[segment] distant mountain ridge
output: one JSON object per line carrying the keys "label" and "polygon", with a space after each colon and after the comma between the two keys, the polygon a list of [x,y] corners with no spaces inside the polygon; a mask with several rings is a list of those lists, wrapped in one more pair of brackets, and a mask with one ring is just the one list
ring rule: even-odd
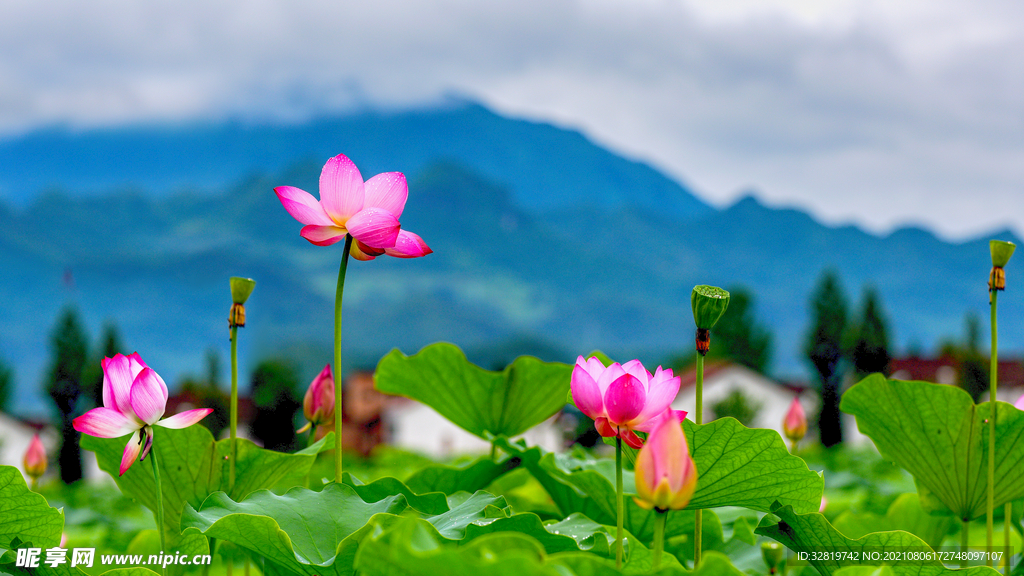
{"label": "distant mountain ridge", "polygon": [[[988,237],[952,245],[927,232],[908,228],[880,238],[853,227],[827,228],[798,210],[768,208],[749,196],[722,210],[711,209],[650,168],[613,157],[576,134],[543,125],[505,120],[474,106],[462,111],[423,112],[427,120],[419,124],[414,113],[372,121],[363,115],[362,131],[384,134],[372,145],[331,148],[364,158],[363,177],[409,164],[410,197],[401,224],[429,242],[435,253],[413,261],[383,258],[350,266],[345,295],[345,368],[368,367],[394,346],[411,353],[436,339],[463,345],[473,359],[491,368],[522,352],[569,362],[597,347],[625,360],[637,356],[653,366],[694,345],[689,296],[694,284],[743,285],[754,291],[757,318],[771,327],[775,340],[774,370],[787,376],[807,375],[800,353],[808,321],[807,298],[823,269],[837,269],[854,312],[864,284],[877,286],[896,342],[933,346],[939,338],[961,336],[965,311],[987,311]],[[49,334],[61,308],[71,302],[80,309],[94,343],[105,319],[115,320],[125,342],[171,383],[187,372],[200,374],[208,347],[227,355],[228,276],[241,275],[257,279],[239,344],[243,368],[268,355],[286,355],[301,363],[309,378],[330,360],[331,313],[340,247],[315,247],[298,236],[300,226],[281,207],[271,188],[288,183],[315,193],[324,156],[300,150],[282,170],[247,173],[219,191],[132,190],[80,193],[47,190],[23,207],[0,206],[0,353],[16,369],[20,410],[45,410],[39,387],[49,352]],[[458,156],[450,142],[433,158],[425,142],[442,142],[456,130],[460,113],[508,132],[507,139],[479,145],[495,152]],[[1024,306],[1010,296],[1000,299],[1002,350],[1024,347]],[[99,164],[90,168],[95,174],[116,173],[127,159],[103,163],[83,152]],[[403,125],[412,136],[386,153],[385,144]],[[524,171],[549,155],[532,174],[516,172],[509,182],[493,175],[499,169]],[[186,152],[149,159],[153,165],[175,164]],[[523,189],[562,190],[539,202]],[[660,193],[675,197],[676,210],[659,210]],[[500,157],[507,161],[490,166],[478,159]],[[598,158],[609,169],[587,171]],[[224,143],[244,150],[259,143]],[[84,135],[75,146],[91,150]],[[568,182],[593,182],[581,190]],[[376,166],[390,156],[394,166]],[[316,133],[312,126],[291,129]],[[1018,241],[1011,234],[993,236]]]}
{"label": "distant mountain ridge", "polygon": [[76,196],[119,188],[136,189],[159,195],[186,189],[223,190],[251,174],[281,172],[300,159],[311,158],[321,162],[342,151],[356,162],[365,178],[384,171],[419,172],[436,159],[449,159],[507,187],[520,205],[534,209],[562,208],[585,203],[606,208],[633,204],[681,218],[703,216],[714,210],[687,190],[646,165],[624,159],[596,146],[580,133],[541,123],[504,118],[476,104],[466,103],[441,108],[400,112],[367,112],[339,118],[323,118],[297,125],[249,125],[240,123],[165,125],[77,131],[55,128],[0,142],[0,198],[21,204],[40,190],[57,188]]}

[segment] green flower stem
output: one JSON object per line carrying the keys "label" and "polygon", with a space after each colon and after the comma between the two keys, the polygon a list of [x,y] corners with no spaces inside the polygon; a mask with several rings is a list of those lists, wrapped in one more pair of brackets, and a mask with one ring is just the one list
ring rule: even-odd
{"label": "green flower stem", "polygon": [[1011,543],[1012,502],[1006,502],[1004,509],[1004,562],[1005,576],[1009,576],[1010,572],[1010,560],[1012,556]]}
{"label": "green flower stem", "polygon": [[967,564],[967,554],[969,546],[969,520],[962,520],[961,537],[961,549],[960,568],[966,568]]}
{"label": "green flower stem", "polygon": [[[155,437],[148,456],[150,457],[155,480],[156,500],[157,530],[159,536],[162,553],[167,553],[164,530],[164,516],[162,490],[161,479],[157,459]],[[161,567],[161,574],[166,575],[166,568]],[[151,435],[154,432],[150,431]]]}
{"label": "green flower stem", "polygon": [[38,492],[38,482],[37,478],[33,476],[32,478],[31,476],[31,491],[36,492]]}
{"label": "green flower stem", "polygon": [[[989,551],[992,551],[993,543],[994,490],[995,450],[995,433],[997,409],[996,409],[998,357],[997,352],[997,300],[998,290],[990,290],[991,326],[990,379],[990,392],[991,414],[989,420],[989,448],[987,478],[986,543]],[[993,565],[991,555],[986,555],[988,567]]]}
{"label": "green flower stem", "polygon": [[233,489],[236,477],[237,437],[238,403],[238,390],[237,381],[238,377],[237,362],[237,326],[230,326],[230,348],[231,382],[230,417],[230,447],[229,470],[229,489]]}
{"label": "green flower stem", "polygon": [[335,482],[341,482],[342,476],[342,460],[343,444],[342,440],[343,418],[342,358],[341,349],[342,323],[342,306],[344,285],[348,261],[352,243],[352,237],[349,233],[346,237],[343,254],[339,269],[335,302],[334,356],[335,414]]}
{"label": "green flower stem", "polygon": [[616,436],[616,500],[617,512],[616,535],[616,568],[621,570],[623,553],[622,548],[624,517],[622,461],[622,441],[621,436]]}
{"label": "green flower stem", "polygon": [[[702,392],[704,376],[704,356],[698,352],[696,359],[696,409],[695,420],[698,425],[702,424]],[[698,567],[701,559],[702,537],[702,509],[695,510],[694,556],[694,570]]]}
{"label": "green flower stem", "polygon": [[667,510],[656,509],[656,521],[654,529],[654,545],[652,561],[652,568],[656,570],[660,565],[661,558],[664,547],[664,537],[667,514]]}

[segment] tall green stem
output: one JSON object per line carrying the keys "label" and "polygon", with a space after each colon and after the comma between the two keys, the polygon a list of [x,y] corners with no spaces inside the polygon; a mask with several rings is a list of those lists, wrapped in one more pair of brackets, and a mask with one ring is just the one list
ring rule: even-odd
{"label": "tall green stem", "polygon": [[961,537],[961,549],[960,568],[966,568],[967,564],[967,554],[969,546],[969,520],[962,520]]}
{"label": "tall green stem", "polygon": [[621,436],[616,436],[616,500],[617,512],[616,535],[616,568],[621,570],[623,553],[622,548],[624,516],[623,489],[622,458],[622,441]]}
{"label": "tall green stem", "polygon": [[237,382],[238,378],[237,361],[237,326],[230,326],[230,348],[231,382],[230,417],[230,446],[229,469],[229,490],[233,490],[235,484],[236,474],[237,442],[238,398],[238,387]]}
{"label": "tall green stem", "polygon": [[[167,554],[164,530],[164,516],[162,490],[161,479],[156,453],[155,437],[150,450],[149,456],[152,466],[155,480],[156,500],[157,530],[159,536],[161,548],[161,553]],[[166,575],[166,568],[161,567],[161,573]],[[153,434],[152,429],[149,434]]]}
{"label": "tall green stem", "polygon": [[657,569],[660,565],[660,561],[664,546],[664,537],[666,520],[668,511],[664,510],[656,509],[656,521],[654,529],[654,545],[652,561],[652,568]]}
{"label": "tall green stem", "polygon": [[[698,352],[696,367],[696,409],[695,420],[698,425],[702,424],[703,407],[702,400],[702,393],[704,374],[704,356]],[[694,570],[699,566],[701,559],[702,537],[702,509],[695,510],[694,557]]]}
{"label": "tall green stem", "polygon": [[334,353],[335,417],[335,482],[340,483],[342,479],[342,460],[343,444],[342,440],[343,418],[342,358],[341,349],[342,323],[342,305],[345,279],[348,261],[352,243],[352,237],[349,233],[346,237],[343,254],[339,269],[335,302]]}
{"label": "tall green stem", "polygon": [[[990,400],[991,410],[989,420],[989,445],[987,479],[986,541],[989,553],[993,548],[994,482],[995,458],[995,433],[997,409],[996,401],[997,395],[997,372],[998,368],[997,345],[997,298],[998,290],[990,290],[991,328],[990,377]],[[991,555],[987,554],[987,566],[993,566]]]}
{"label": "tall green stem", "polygon": [[1005,576],[1009,576],[1010,572],[1010,560],[1012,556],[1011,541],[1012,504],[1011,502],[1006,502],[1004,509],[1004,546]]}

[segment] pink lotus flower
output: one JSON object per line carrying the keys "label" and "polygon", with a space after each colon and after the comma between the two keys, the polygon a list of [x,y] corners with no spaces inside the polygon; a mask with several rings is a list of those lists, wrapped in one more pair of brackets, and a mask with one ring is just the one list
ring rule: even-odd
{"label": "pink lotus flower", "polygon": [[337,155],[325,164],[320,179],[320,201],[316,200],[311,194],[292,186],[282,186],[274,189],[287,212],[304,225],[301,235],[314,245],[327,246],[344,239],[350,233],[354,240],[350,254],[358,260],[370,260],[384,253],[395,257],[410,258],[424,256],[433,252],[417,234],[401,230],[399,220],[408,196],[406,177],[400,172],[380,173],[364,183],[361,174],[352,161],[344,155]]}
{"label": "pink lotus flower", "polygon": [[102,438],[116,438],[132,433],[124,451],[120,465],[120,475],[124,474],[140,454],[143,461],[152,447],[152,425],[176,429],[185,428],[198,422],[213,409],[194,409],[161,420],[166,408],[168,390],[162,378],[144,363],[136,352],[129,356],[118,354],[111,358],[103,358],[102,365],[104,375],[102,393],[104,406],[92,409],[75,419],[72,424],[76,430],[89,435]]}
{"label": "pink lotus flower", "polygon": [[800,403],[798,398],[794,398],[786,415],[783,422],[783,429],[786,437],[793,442],[797,442],[805,436],[807,429],[807,421],[805,413]]}
{"label": "pink lotus flower", "polygon": [[637,495],[634,502],[646,509],[656,509],[660,511],[684,509],[690,501],[696,489],[698,477],[695,465],[689,453],[684,433],[678,421],[667,414],[658,420],[658,424],[639,453],[635,468],[635,480]]}
{"label": "pink lotus flower", "polygon": [[27,475],[35,481],[43,475],[47,468],[47,457],[45,449],[37,433],[32,438],[23,458],[23,466]]}
{"label": "pink lotus flower", "polygon": [[313,426],[317,427],[316,438],[320,439],[329,431],[333,430],[335,425],[335,387],[330,364],[328,364],[316,377],[309,386],[304,397],[303,406],[304,415],[308,423],[297,432],[301,433],[307,431]]}
{"label": "pink lotus flower", "polygon": [[644,444],[634,431],[651,432],[661,416],[673,418],[680,423],[687,416],[685,411],[668,410],[680,387],[680,378],[674,377],[671,369],[663,370],[660,365],[653,376],[637,359],[622,365],[615,363],[606,368],[596,356],[585,361],[580,355],[572,373],[571,392],[576,406],[589,417],[595,420],[595,427],[602,437],[618,436],[630,446],[638,449]]}

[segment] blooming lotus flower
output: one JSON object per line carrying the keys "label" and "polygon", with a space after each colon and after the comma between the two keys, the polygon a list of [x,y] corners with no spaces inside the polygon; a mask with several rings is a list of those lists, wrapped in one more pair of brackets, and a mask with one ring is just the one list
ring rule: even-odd
{"label": "blooming lotus flower", "polygon": [[788,439],[795,443],[802,439],[805,435],[807,430],[807,421],[805,413],[800,403],[798,398],[794,398],[786,415],[783,422],[783,429],[785,434]]}
{"label": "blooming lotus flower", "polygon": [[305,225],[300,234],[314,245],[325,246],[334,244],[350,234],[354,240],[350,254],[358,260],[370,260],[384,254],[405,258],[424,256],[433,252],[418,235],[401,229],[399,220],[407,200],[408,190],[406,179],[401,172],[380,173],[364,183],[361,174],[352,161],[344,155],[337,155],[325,164],[320,179],[320,201],[316,200],[311,194],[292,186],[275,187],[275,192],[290,215]]}
{"label": "blooming lotus flower", "polygon": [[646,509],[656,509],[660,511],[684,509],[696,490],[698,476],[695,465],[690,455],[682,428],[676,419],[667,414],[657,420],[657,425],[640,451],[635,465],[636,503]]}
{"label": "blooming lotus flower", "polygon": [[47,468],[47,456],[43,445],[37,433],[32,438],[23,458],[23,466],[26,473],[35,483],[45,472]]}
{"label": "blooming lotus flower", "polygon": [[660,417],[674,418],[678,424],[687,416],[685,411],[668,410],[670,405],[677,395],[680,385],[680,377],[674,377],[671,369],[664,370],[659,366],[653,376],[638,360],[633,360],[622,365],[615,363],[606,368],[596,356],[586,360],[579,356],[573,371],[571,381],[571,393],[576,406],[589,417],[595,420],[595,427],[602,437],[618,436],[630,446],[638,449],[644,444],[634,431],[651,432]]}
{"label": "blooming lotus flower", "polygon": [[307,431],[313,426],[317,426],[316,439],[322,438],[328,431],[333,430],[335,423],[335,387],[330,363],[313,380],[306,392],[303,403],[303,409],[304,415],[308,423],[297,432],[301,433]]}
{"label": "blooming lotus flower", "polygon": [[165,383],[157,373],[146,365],[136,352],[129,356],[118,354],[111,358],[103,358],[102,366],[104,376],[102,388],[103,407],[95,408],[73,420],[73,426],[77,431],[100,438],[118,438],[131,432],[132,436],[125,448],[120,465],[120,475],[124,474],[137,458],[144,460],[152,446],[152,425],[178,429],[187,427],[198,422],[213,410],[207,408],[190,410],[170,417],[161,419],[166,409],[168,391]]}

